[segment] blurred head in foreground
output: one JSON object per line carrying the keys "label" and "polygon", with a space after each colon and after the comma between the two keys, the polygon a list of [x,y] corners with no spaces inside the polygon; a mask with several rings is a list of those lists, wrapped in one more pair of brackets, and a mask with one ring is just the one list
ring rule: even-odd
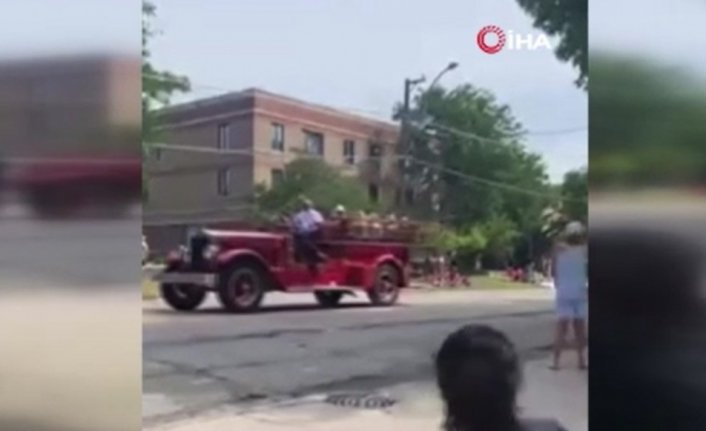
{"label": "blurred head in foreground", "polygon": [[442,345],[436,358],[436,367],[437,381],[446,409],[446,416],[444,426],[445,431],[470,431],[474,430],[495,431],[514,431],[520,427],[516,414],[516,397],[521,381],[521,370],[517,354],[512,344],[504,334],[490,327],[481,325],[468,325],[449,335]]}

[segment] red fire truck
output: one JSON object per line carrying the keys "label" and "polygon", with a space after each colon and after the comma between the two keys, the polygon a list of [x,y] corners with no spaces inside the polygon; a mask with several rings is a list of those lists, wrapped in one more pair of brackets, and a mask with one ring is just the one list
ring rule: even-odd
{"label": "red fire truck", "polygon": [[127,209],[131,204],[139,202],[141,195],[141,162],[139,158],[121,157],[114,158],[66,157],[11,159],[4,163],[0,173],[2,177],[3,189],[13,191],[39,215],[45,217],[50,217],[71,215],[87,206],[109,208],[117,214]]}
{"label": "red fire truck", "polygon": [[292,237],[285,229],[267,231],[249,230],[230,231],[204,230],[190,239],[188,246],[168,257],[166,270],[154,278],[161,284],[161,294],[164,301],[176,310],[194,310],[202,304],[208,293],[214,292],[225,309],[234,312],[247,312],[257,310],[266,294],[273,291],[290,292],[311,292],[321,306],[332,307],[338,305],[344,295],[364,293],[375,306],[390,306],[396,303],[401,289],[408,286],[409,246],[408,242],[387,238],[363,238],[336,234],[326,235],[318,242],[318,247],[326,257],[315,272],[305,263],[295,260]]}

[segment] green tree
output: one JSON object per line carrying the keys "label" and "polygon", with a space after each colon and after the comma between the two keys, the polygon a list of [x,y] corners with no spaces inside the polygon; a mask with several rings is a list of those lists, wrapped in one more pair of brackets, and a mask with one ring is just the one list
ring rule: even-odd
{"label": "green tree", "polygon": [[[414,138],[412,149],[414,171],[412,176],[423,181],[425,177],[438,173],[442,191],[441,218],[459,230],[501,216],[508,218],[518,228],[524,231],[538,228],[541,224],[541,213],[547,203],[543,196],[549,189],[548,178],[545,165],[540,156],[527,151],[522,143],[523,135],[522,125],[515,119],[509,107],[498,102],[491,92],[468,85],[463,85],[448,92],[441,88],[434,89],[416,100],[416,107],[423,106],[432,120],[431,127],[435,129],[439,147],[437,155],[430,147],[429,131],[418,131]],[[443,168],[441,172],[430,164]]]}
{"label": "green tree", "polygon": [[481,229],[476,226],[460,231],[441,225],[435,225],[428,234],[429,238],[427,245],[444,252],[456,251],[460,253],[476,255],[484,251],[487,245],[487,241]]}
{"label": "green tree", "polygon": [[255,217],[270,219],[295,210],[299,196],[305,195],[312,200],[316,206],[325,211],[330,211],[337,205],[343,205],[348,211],[371,210],[375,207],[369,200],[367,190],[355,177],[346,176],[320,159],[302,158],[291,162],[286,166],[284,178],[278,183],[269,188],[260,185],[255,192]]}
{"label": "green tree", "polygon": [[520,247],[526,255],[523,260],[534,257],[537,248],[534,239],[541,231],[543,225],[542,212],[554,200],[544,161],[539,155],[529,152],[524,145],[524,128],[514,116],[509,106],[500,103],[491,92],[466,84],[448,91],[438,86],[416,98],[414,102],[414,117],[423,119],[413,123],[416,127],[412,134],[411,152],[412,158],[411,176],[422,196],[432,190],[441,191],[441,206],[436,212],[427,198],[418,200],[415,214],[418,218],[442,221],[454,234],[448,240],[453,243],[458,235],[464,236],[469,232],[477,232],[475,238],[482,238],[484,260],[491,265],[504,265]]}
{"label": "green tree", "polygon": [[566,173],[561,187],[562,209],[564,216],[570,220],[577,220],[586,223],[588,220],[588,181],[586,167],[578,170],[574,170]]}
{"label": "green tree", "polygon": [[[157,109],[169,104],[172,94],[190,91],[190,81],[185,77],[176,75],[170,72],[157,69],[152,63],[149,47],[149,42],[157,33],[152,25],[152,21],[156,15],[156,6],[149,1],[144,1],[142,5],[142,98],[142,140],[143,160],[149,155],[149,144],[158,141],[159,137]],[[147,192],[143,181],[143,195]],[[143,172],[143,177],[146,178],[146,172]]]}
{"label": "green tree", "polygon": [[577,85],[585,89],[588,82],[588,36],[587,32],[588,22],[588,0],[517,0],[519,5],[533,18],[535,27],[552,36],[558,36],[559,43],[555,50],[556,56],[562,61],[568,61],[579,70],[579,77],[576,81]]}
{"label": "green tree", "polygon": [[495,262],[499,263],[503,266],[507,265],[508,261],[511,257],[518,240],[522,235],[515,224],[511,220],[504,216],[497,216],[483,223],[480,227],[481,231],[487,242],[486,245],[485,254]]}

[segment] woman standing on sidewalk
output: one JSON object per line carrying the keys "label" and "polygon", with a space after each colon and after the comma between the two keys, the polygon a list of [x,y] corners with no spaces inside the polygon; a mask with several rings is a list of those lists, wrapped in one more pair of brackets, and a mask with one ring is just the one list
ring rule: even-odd
{"label": "woman standing on sidewalk", "polygon": [[555,290],[555,304],[557,316],[554,345],[553,360],[550,368],[557,371],[560,367],[560,359],[562,351],[567,344],[566,340],[570,326],[572,327],[575,340],[573,344],[577,352],[579,369],[586,369],[585,351],[587,344],[587,317],[588,301],[587,288],[588,284],[587,271],[587,251],[584,239],[584,229],[580,222],[572,222],[567,225],[565,232],[565,243],[559,243],[554,252],[551,267]]}

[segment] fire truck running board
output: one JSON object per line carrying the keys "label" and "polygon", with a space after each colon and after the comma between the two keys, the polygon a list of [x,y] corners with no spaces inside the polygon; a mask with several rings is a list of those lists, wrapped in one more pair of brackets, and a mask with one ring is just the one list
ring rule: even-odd
{"label": "fire truck running board", "polygon": [[299,293],[307,293],[321,291],[336,291],[341,292],[347,295],[356,296],[356,291],[360,291],[360,288],[353,287],[349,286],[333,285],[296,285],[294,286],[290,286],[287,288],[287,292]]}

